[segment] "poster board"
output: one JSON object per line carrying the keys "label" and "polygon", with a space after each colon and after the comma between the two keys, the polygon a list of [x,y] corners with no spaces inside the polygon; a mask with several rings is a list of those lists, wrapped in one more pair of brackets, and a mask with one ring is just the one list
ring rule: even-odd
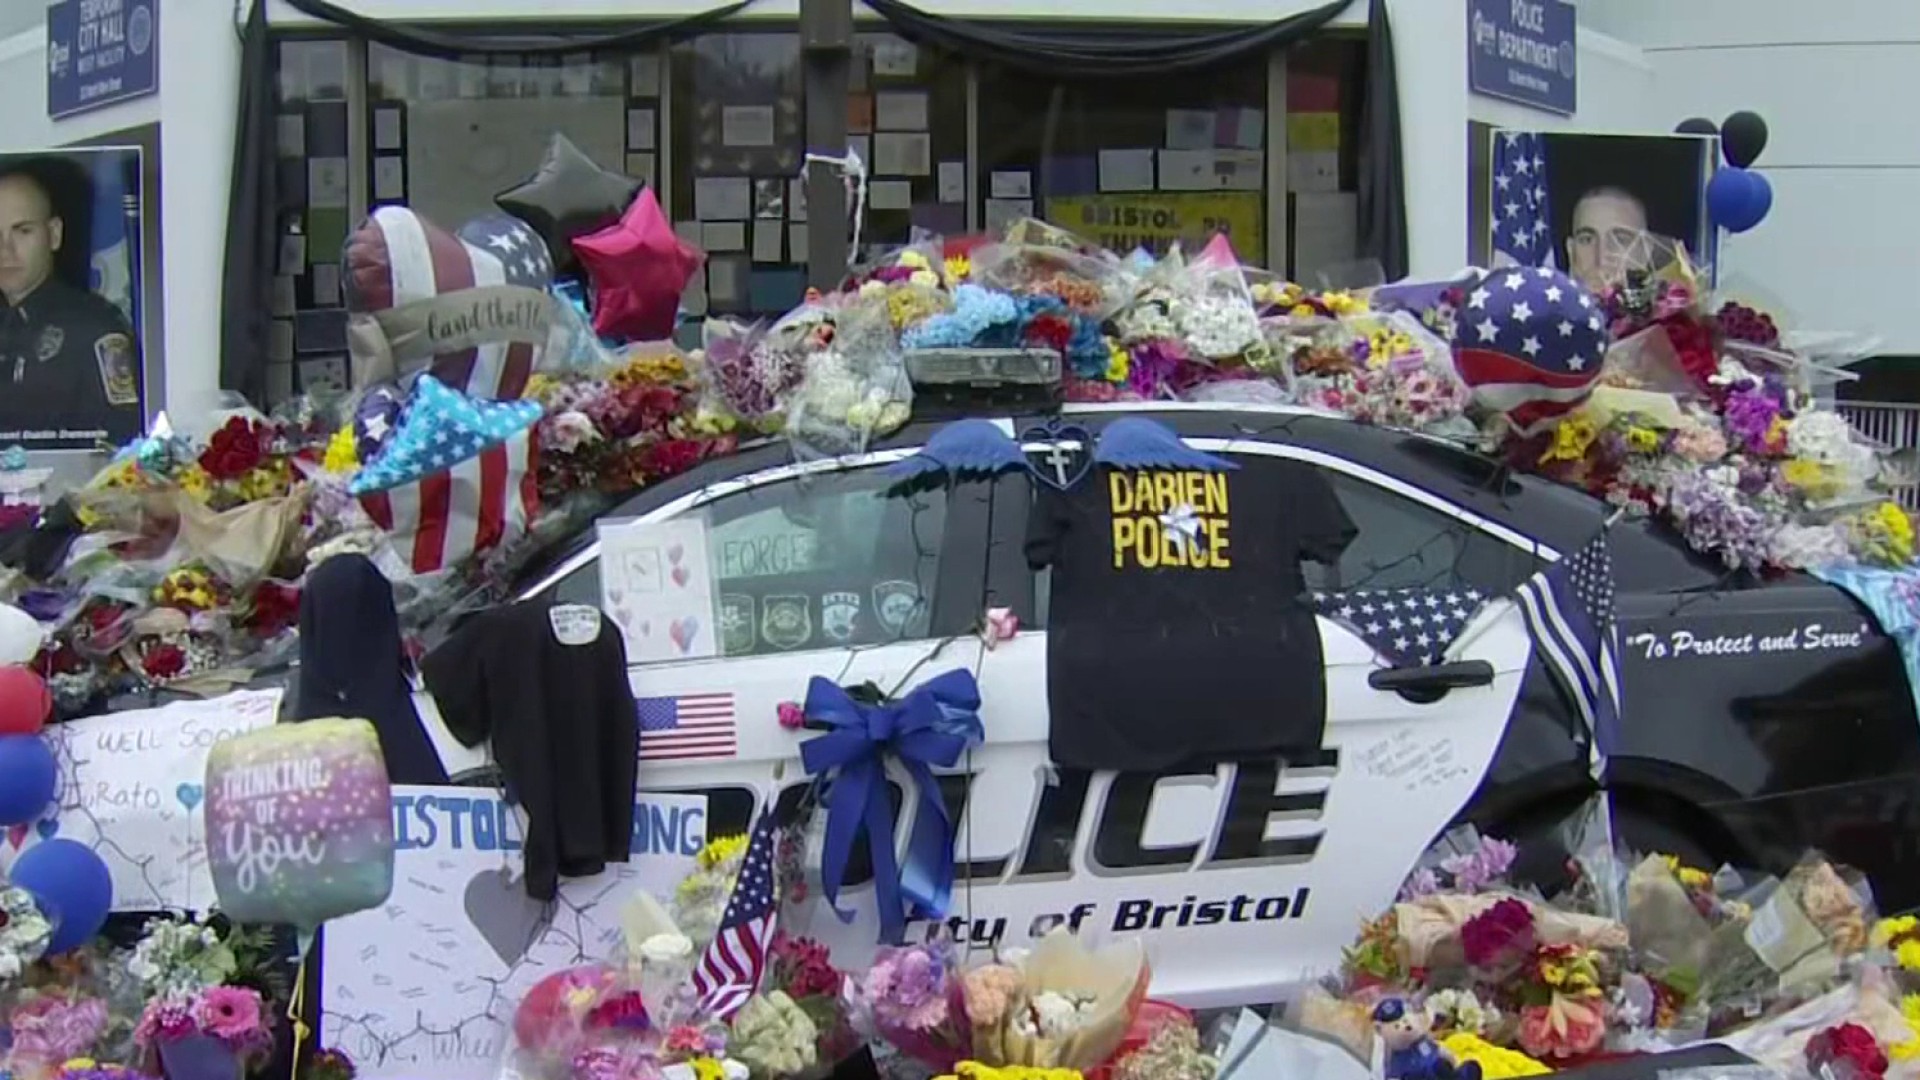
{"label": "poster board", "polygon": [[103,859],[113,878],[113,910],[207,909],[217,901],[207,859],[204,817],[204,783],[208,753],[214,744],[274,724],[282,694],[281,690],[242,690],[209,700],[179,702],[152,709],[112,713],[49,726],[44,735],[56,757],[59,779],[58,814],[34,827],[10,829],[0,847],[0,876],[19,854],[47,837],[59,836],[88,845]]}
{"label": "poster board", "polygon": [[601,607],[623,632],[629,664],[710,658],[719,654],[715,589],[706,523],[697,517],[667,521],[602,523],[598,529],[600,547]]}
{"label": "poster board", "polygon": [[594,877],[561,880],[558,899],[549,906],[527,898],[521,874],[523,825],[518,810],[487,790],[398,785],[393,788],[396,845],[394,889],[385,905],[327,923],[322,932],[320,1041],[349,1053],[362,1080],[463,1080],[494,1075],[507,1051],[514,1008],[535,982],[562,969],[615,955],[620,938],[619,911],[636,890],[646,890],[664,902],[695,864],[695,856],[706,841],[706,796],[642,793],[636,797],[632,861]]}
{"label": "poster board", "polygon": [[1264,200],[1259,192],[1177,193],[1157,192],[1047,198],[1045,208],[1047,221],[1123,255],[1139,246],[1162,255],[1177,241],[1188,254],[1198,252],[1217,231],[1226,233],[1237,255],[1247,264],[1258,265],[1265,259]]}
{"label": "poster board", "polygon": [[496,209],[495,196],[524,182],[540,168],[553,133],[563,134],[600,167],[617,171],[624,167],[627,143],[625,102],[619,97],[415,101],[408,106],[407,172],[408,205],[431,221],[449,229]]}

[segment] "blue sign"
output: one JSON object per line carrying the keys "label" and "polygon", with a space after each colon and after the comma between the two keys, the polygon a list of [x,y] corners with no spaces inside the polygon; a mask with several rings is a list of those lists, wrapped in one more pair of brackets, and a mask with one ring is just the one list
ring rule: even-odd
{"label": "blue sign", "polygon": [[47,95],[49,116],[54,119],[70,117],[157,92],[159,69],[159,0],[56,0],[47,10]]}
{"label": "blue sign", "polygon": [[1576,111],[1577,89],[1576,8],[1566,0],[1469,0],[1469,79],[1472,92],[1571,117]]}

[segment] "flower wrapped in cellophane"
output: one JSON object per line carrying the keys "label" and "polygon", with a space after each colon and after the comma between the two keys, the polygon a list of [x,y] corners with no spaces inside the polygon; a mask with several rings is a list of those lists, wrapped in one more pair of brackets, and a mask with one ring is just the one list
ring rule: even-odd
{"label": "flower wrapped in cellophane", "polygon": [[[1056,929],[1029,953],[982,988],[978,977],[966,980],[969,1015],[977,1037],[975,1058],[990,1064],[1016,1064],[1047,1068],[1090,1069],[1107,1060],[1119,1046],[1145,995],[1152,971],[1139,938],[1126,938],[1101,948],[1089,948],[1068,930]],[[985,1023],[994,1017],[978,1003],[998,1004],[1003,999],[1006,1004],[997,1024]]]}

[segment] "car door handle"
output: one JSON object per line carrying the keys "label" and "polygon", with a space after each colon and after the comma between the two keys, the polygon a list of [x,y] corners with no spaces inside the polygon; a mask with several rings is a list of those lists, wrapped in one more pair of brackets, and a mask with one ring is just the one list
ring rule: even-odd
{"label": "car door handle", "polygon": [[1486,686],[1494,682],[1495,672],[1490,662],[1483,660],[1469,660],[1427,666],[1376,670],[1368,673],[1369,686],[1377,690],[1398,692],[1416,699],[1433,700],[1453,689]]}

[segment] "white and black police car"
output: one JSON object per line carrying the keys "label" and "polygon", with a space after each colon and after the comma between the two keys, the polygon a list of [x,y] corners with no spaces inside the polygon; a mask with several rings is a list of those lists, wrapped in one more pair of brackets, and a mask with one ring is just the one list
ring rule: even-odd
{"label": "white and black police car", "polygon": [[[1610,533],[1624,657],[1625,727],[1598,783],[1582,724],[1537,657],[1513,605],[1463,642],[1444,669],[1387,672],[1374,650],[1344,625],[1321,617],[1328,716],[1321,751],[1305,757],[1148,774],[1074,772],[1049,763],[1046,676],[1048,583],[1021,554],[1034,480],[1016,472],[907,498],[889,497],[885,466],[915,452],[941,425],[919,421],[857,456],[799,462],[782,443],[750,448],[635,494],[602,521],[704,521],[718,602],[721,656],[635,665],[630,678],[638,697],[701,703],[734,723],[710,742],[687,732],[641,757],[641,787],[707,793],[710,836],[745,830],[760,808],[795,801],[808,782],[796,756],[809,732],[783,730],[774,720],[780,703],[800,700],[811,676],[890,687],[960,666],[978,672],[986,743],[939,783],[957,822],[958,874],[950,920],[909,924],[909,935],[945,932],[973,945],[1021,946],[1060,923],[1101,936],[1147,934],[1159,993],[1199,1006],[1269,1000],[1280,987],[1334,967],[1360,920],[1382,911],[1435,836],[1464,820],[1493,835],[1544,841],[1606,784],[1619,838],[1638,849],[1672,852],[1694,864],[1785,869],[1810,846],[1868,873],[1885,910],[1920,904],[1920,727],[1897,650],[1845,594],[1803,575],[1764,582],[1728,575],[1658,524],[1622,520]],[[1593,537],[1609,514],[1600,501],[1445,442],[1292,408],[1170,403],[1067,407],[1066,419],[1092,433],[1121,416],[1147,416],[1248,471],[1301,461],[1324,474],[1358,532],[1336,566],[1304,566],[1310,589],[1450,587],[1498,597]],[[599,545],[591,528],[529,567],[508,598],[601,604]],[[861,913],[849,926],[823,911],[806,927],[852,964],[878,937],[871,905],[858,886],[843,894]],[[461,747],[423,695],[421,715],[455,783],[492,784],[485,748]],[[991,649],[970,633],[987,605],[1012,609],[1022,629]],[[1060,447],[1027,441],[1039,469]],[[1029,417],[1004,418],[1006,433],[1029,432]],[[865,858],[857,849],[849,883],[865,881]]]}

